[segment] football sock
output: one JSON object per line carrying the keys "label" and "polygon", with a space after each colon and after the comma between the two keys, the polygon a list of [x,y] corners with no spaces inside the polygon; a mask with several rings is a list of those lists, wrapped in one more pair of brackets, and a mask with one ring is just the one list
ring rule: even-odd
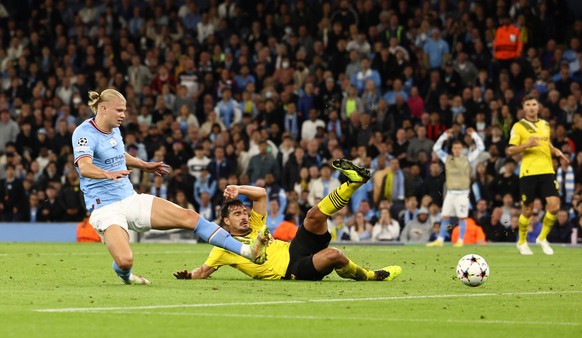
{"label": "football sock", "polygon": [[546,240],[547,236],[551,230],[555,222],[556,218],[556,214],[551,214],[550,212],[546,212],[542,222],[542,228],[540,234],[537,238],[541,241]]}
{"label": "football sock", "polygon": [[209,221],[201,217],[200,217],[198,222],[194,231],[201,239],[215,246],[223,248],[247,258],[252,259],[251,251],[249,246],[238,241],[231,236],[232,235],[216,224]]}
{"label": "football sock", "polygon": [[348,264],[342,268],[338,269],[335,269],[336,272],[340,277],[348,279],[353,279],[359,281],[371,280],[375,280],[375,276],[374,272],[363,268],[354,263],[353,261],[349,260]]}
{"label": "football sock", "polygon": [[120,268],[114,260],[112,265],[114,270],[119,277],[126,283],[131,283],[130,279],[131,273],[131,268],[127,270],[123,269]]}
{"label": "football sock", "polygon": [[466,219],[460,219],[459,222],[459,236],[458,241],[461,243],[463,243],[466,230]]}
{"label": "football sock", "polygon": [[335,213],[340,210],[347,205],[350,198],[353,194],[363,183],[351,182],[345,182],[337,188],[322,199],[317,205],[321,212],[329,216],[331,216]]}
{"label": "football sock", "polygon": [[526,217],[522,214],[521,214],[518,221],[519,229],[518,245],[520,245],[526,243],[529,222],[529,218]]}
{"label": "football sock", "polygon": [[450,224],[448,219],[442,219],[441,222],[439,233],[437,240],[441,242],[445,242],[444,241],[447,236],[447,233],[449,224]]}

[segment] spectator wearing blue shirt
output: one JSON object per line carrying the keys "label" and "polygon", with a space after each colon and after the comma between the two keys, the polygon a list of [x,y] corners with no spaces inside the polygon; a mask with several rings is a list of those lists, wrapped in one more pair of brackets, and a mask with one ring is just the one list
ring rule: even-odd
{"label": "spectator wearing blue shirt", "polygon": [[425,55],[425,64],[430,70],[435,69],[441,69],[445,63],[448,59],[450,50],[447,42],[441,38],[440,30],[435,28],[431,34],[431,39],[426,42],[423,48]]}
{"label": "spectator wearing blue shirt", "polygon": [[381,79],[379,73],[375,70],[370,68],[370,60],[367,56],[363,56],[360,62],[360,70],[356,72],[352,75],[351,82],[356,88],[361,95],[364,92],[367,79],[368,80],[372,80],[378,89],[381,85]]}
{"label": "spectator wearing blue shirt", "polygon": [[396,98],[397,96],[401,96],[404,102],[408,100],[408,95],[404,89],[402,82],[400,79],[395,79],[393,82],[393,86],[392,90],[387,91],[384,95],[383,98],[389,105],[394,105],[396,102]]}
{"label": "spectator wearing blue shirt", "polygon": [[251,73],[250,75],[250,70],[248,65],[243,65],[240,70],[240,74],[235,76],[235,80],[236,82],[237,88],[246,88],[249,83],[255,84],[254,83],[256,82],[254,77]]}

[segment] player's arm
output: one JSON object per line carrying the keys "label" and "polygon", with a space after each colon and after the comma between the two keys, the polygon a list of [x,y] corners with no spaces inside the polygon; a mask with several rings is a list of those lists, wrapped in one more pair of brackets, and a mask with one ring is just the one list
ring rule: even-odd
{"label": "player's arm", "polygon": [[146,162],[138,158],[131,155],[126,152],[125,157],[127,167],[141,169],[149,173],[153,173],[159,176],[166,175],[169,171],[169,166],[162,162]]}
{"label": "player's arm", "polygon": [[184,270],[176,272],[173,275],[178,279],[205,279],[209,277],[210,275],[216,271],[217,270],[205,264],[203,264],[203,265],[195,269],[190,272],[188,270]]}
{"label": "player's arm", "polygon": [[453,130],[449,129],[441,135],[433,146],[433,150],[437,155],[440,160],[444,163],[445,163],[447,158],[449,155],[447,152],[442,149],[444,142],[452,135],[452,131]]}
{"label": "player's arm", "polygon": [[223,196],[227,199],[232,199],[236,198],[240,194],[245,195],[253,201],[253,210],[257,213],[262,216],[267,216],[267,194],[265,189],[261,187],[252,186],[246,185],[238,186],[240,185],[230,185],[226,187]]}
{"label": "player's arm", "polygon": [[551,153],[555,156],[559,158],[561,158],[565,160],[569,163],[570,163],[570,159],[565,155],[564,155],[562,151],[555,147],[550,143],[550,147]]}
{"label": "player's arm", "polygon": [[471,162],[475,161],[481,152],[483,152],[485,149],[484,143],[479,135],[473,128],[468,128],[470,129],[467,129],[468,134],[471,136],[476,145],[476,147],[468,156],[468,161]]}
{"label": "player's arm", "polygon": [[128,176],[131,172],[130,170],[108,171],[100,168],[94,165],[91,157],[85,156],[79,158],[77,162],[78,167],[81,175],[86,178],[99,179],[108,179],[116,181],[121,178]]}
{"label": "player's arm", "polygon": [[523,137],[521,131],[520,133],[519,124],[515,124],[512,129],[510,134],[509,147],[506,148],[506,155],[509,157],[519,154],[528,149],[532,147],[538,146],[539,144],[535,137],[531,136],[527,142],[524,142],[526,137]]}

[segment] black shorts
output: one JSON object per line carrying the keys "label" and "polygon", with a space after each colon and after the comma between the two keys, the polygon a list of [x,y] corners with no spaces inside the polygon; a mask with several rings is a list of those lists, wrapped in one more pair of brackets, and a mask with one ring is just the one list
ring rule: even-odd
{"label": "black shorts", "polygon": [[526,205],[530,205],[537,197],[544,199],[547,197],[555,196],[559,196],[558,185],[554,174],[543,174],[539,175],[525,176],[520,178],[520,188],[521,202]]}
{"label": "black shorts", "polygon": [[313,264],[313,255],[327,248],[331,240],[331,234],[328,232],[322,235],[318,235],[310,232],[301,226],[298,230],[294,239],[292,240],[289,248],[290,260],[284,279],[295,280],[308,280],[315,281],[322,280],[325,275],[317,271]]}

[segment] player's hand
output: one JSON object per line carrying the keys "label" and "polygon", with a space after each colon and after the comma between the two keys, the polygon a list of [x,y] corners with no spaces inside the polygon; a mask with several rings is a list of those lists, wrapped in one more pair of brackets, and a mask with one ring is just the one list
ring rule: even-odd
{"label": "player's hand", "polygon": [[570,159],[561,151],[558,149],[556,149],[556,156],[560,158],[565,160],[568,163],[570,163]]}
{"label": "player's hand", "polygon": [[528,143],[528,147],[532,147],[540,145],[539,144],[539,143],[536,137],[532,136],[531,136]]}
{"label": "player's hand", "polygon": [[239,187],[235,185],[228,185],[225,189],[223,196],[226,200],[234,199],[238,196],[239,192]]}
{"label": "player's hand", "polygon": [[451,128],[449,129],[448,129],[445,131],[447,135],[449,138],[453,136],[453,129]]}
{"label": "player's hand", "polygon": [[466,131],[469,135],[471,135],[476,131],[472,128],[467,128]]}
{"label": "player's hand", "polygon": [[127,177],[131,172],[131,170],[118,170],[120,171],[105,172],[106,179],[115,180],[113,181],[118,182],[119,179]]}
{"label": "player's hand", "polygon": [[192,279],[191,273],[187,270],[181,270],[183,271],[178,271],[172,274],[178,279]]}
{"label": "player's hand", "polygon": [[162,176],[168,174],[170,169],[170,166],[162,162],[145,162],[144,167],[143,165],[143,170],[148,173],[153,173],[158,176]]}

